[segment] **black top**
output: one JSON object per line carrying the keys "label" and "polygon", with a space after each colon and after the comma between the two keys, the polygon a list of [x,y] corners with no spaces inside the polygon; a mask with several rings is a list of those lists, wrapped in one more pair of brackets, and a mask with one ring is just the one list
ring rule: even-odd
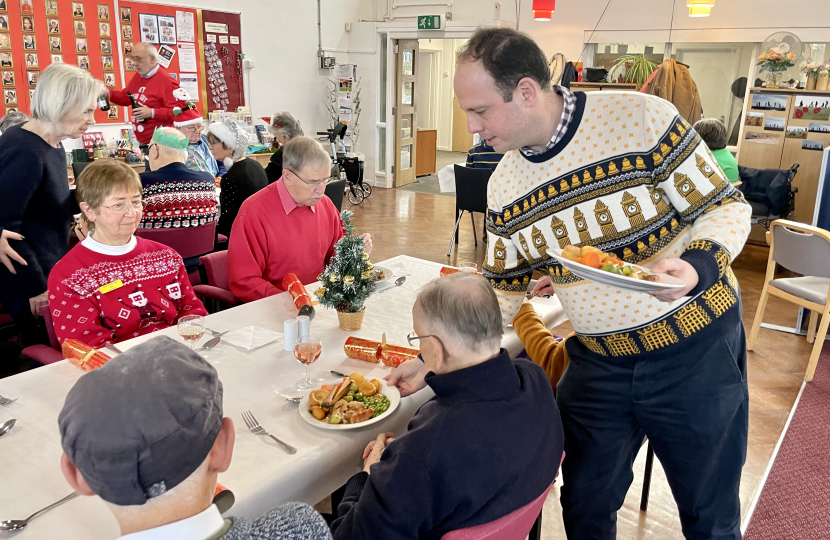
{"label": "black top", "polygon": [[[70,202],[71,195],[68,183],[66,156],[63,146],[53,147],[38,135],[22,128],[23,124],[10,127],[0,138],[0,232],[4,229],[20,233],[26,238],[22,241],[11,241],[10,245],[27,261],[28,267],[14,262],[22,291],[29,299],[47,290],[47,277],[52,268],[68,251],[68,240],[72,217]],[[0,272],[8,272],[4,266],[0,265]]]}
{"label": "black top", "polygon": [[563,452],[563,430],[550,382],[541,368],[527,360],[512,360],[503,348],[500,355],[479,365],[442,375],[427,374],[426,381],[437,395],[422,406],[410,422],[408,430],[386,448],[379,462],[371,466],[371,475],[361,472],[350,479],[332,527],[335,540],[389,540],[406,539],[439,540],[446,532],[492,522],[528,504],[540,496],[554,482]]}
{"label": "black top", "polygon": [[281,145],[272,155],[268,164],[265,169],[268,179],[268,183],[270,184],[275,182],[281,178],[283,170],[282,157],[283,159],[283,148]]}
{"label": "black top", "polygon": [[220,215],[216,233],[230,237],[231,228],[242,204],[247,198],[268,185],[268,179],[262,166],[254,159],[247,158],[233,164],[222,178],[220,197]]}

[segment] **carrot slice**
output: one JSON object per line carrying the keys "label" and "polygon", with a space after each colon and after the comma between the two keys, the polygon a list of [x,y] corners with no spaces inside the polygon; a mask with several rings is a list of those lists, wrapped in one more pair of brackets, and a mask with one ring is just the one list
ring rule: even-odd
{"label": "carrot slice", "polygon": [[586,254],[582,257],[582,264],[594,268],[600,268],[601,264],[601,254],[597,251],[593,251]]}

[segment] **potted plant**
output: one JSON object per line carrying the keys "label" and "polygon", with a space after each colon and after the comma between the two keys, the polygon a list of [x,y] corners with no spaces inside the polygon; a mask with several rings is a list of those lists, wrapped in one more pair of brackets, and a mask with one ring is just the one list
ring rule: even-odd
{"label": "potted plant", "polygon": [[821,66],[823,65],[811,59],[801,62],[800,67],[801,72],[807,74],[806,90],[815,90],[817,80],[819,76]]}
{"label": "potted plant", "polygon": [[373,267],[368,255],[363,251],[364,244],[362,238],[355,234],[355,229],[352,224],[353,213],[347,209],[340,213],[345,235],[335,244],[334,253],[324,271],[318,278],[321,282],[321,286],[315,292],[321,304],[326,307],[337,310],[340,327],[345,330],[356,330],[361,328],[365,312],[365,302],[375,290],[376,282]]}
{"label": "potted plant", "polygon": [[777,45],[766,52],[762,52],[757,59],[757,66],[759,66],[759,72],[768,71],[768,78],[765,86],[768,88],[778,88],[784,86],[782,82],[783,74],[789,67],[794,66],[797,59],[796,54],[791,51],[787,43],[782,42]]}
{"label": "potted plant", "polygon": [[625,82],[635,83],[638,89],[644,85],[650,76],[657,67],[658,64],[649,59],[643,54],[636,54],[619,57],[609,72],[613,72],[623,65],[626,67],[624,78]]}

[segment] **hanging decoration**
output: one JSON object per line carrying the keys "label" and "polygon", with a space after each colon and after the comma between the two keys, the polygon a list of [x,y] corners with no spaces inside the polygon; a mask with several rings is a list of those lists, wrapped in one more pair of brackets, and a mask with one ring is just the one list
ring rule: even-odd
{"label": "hanging decoration", "polygon": [[552,13],[555,12],[555,0],[533,0],[532,5],[532,9],[534,16],[534,20],[539,21],[550,21],[552,18]]}

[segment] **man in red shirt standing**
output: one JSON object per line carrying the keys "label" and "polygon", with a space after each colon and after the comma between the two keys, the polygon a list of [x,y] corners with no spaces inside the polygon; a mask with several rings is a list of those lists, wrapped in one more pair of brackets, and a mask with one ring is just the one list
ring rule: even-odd
{"label": "man in red shirt standing", "polygon": [[[325,194],[325,188],[330,175],[331,158],[318,142],[306,137],[296,137],[284,145],[283,174],[281,178],[251,196],[243,203],[233,224],[229,242],[228,264],[229,284],[232,293],[241,300],[248,302],[283,292],[282,279],[288,273],[294,273],[303,284],[315,282],[334,252],[334,245],[343,235],[343,228],[338,209]],[[365,253],[370,254],[372,249],[371,236],[367,233],[362,235]]]}
{"label": "man in red shirt standing", "polygon": [[132,56],[137,72],[129,82],[124,90],[109,90],[110,101],[120,106],[132,106],[128,91],[140,106],[133,110],[133,123],[136,136],[145,154],[156,127],[173,127],[174,111],[177,101],[172,92],[179,88],[179,83],[164,69],[158,64],[157,49],[150,43],[139,43],[134,46]]}

